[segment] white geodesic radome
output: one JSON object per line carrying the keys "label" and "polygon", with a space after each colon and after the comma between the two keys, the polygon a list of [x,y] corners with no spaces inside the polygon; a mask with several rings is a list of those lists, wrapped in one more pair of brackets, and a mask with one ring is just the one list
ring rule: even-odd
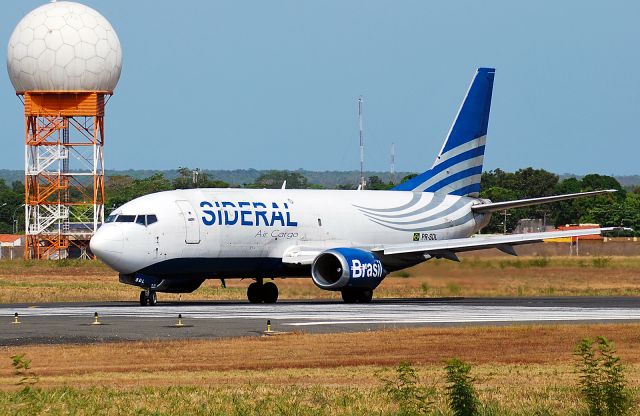
{"label": "white geodesic radome", "polygon": [[17,92],[32,91],[113,91],[119,79],[122,65],[122,51],[118,37],[112,26],[101,14],[89,7],[78,3],[62,1],[45,4],[35,9],[26,15],[18,24],[14,30],[8,45],[7,66],[10,79]]}

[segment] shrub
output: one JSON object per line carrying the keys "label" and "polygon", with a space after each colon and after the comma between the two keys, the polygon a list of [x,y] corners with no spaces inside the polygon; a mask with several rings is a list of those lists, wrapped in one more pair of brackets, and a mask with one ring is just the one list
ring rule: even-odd
{"label": "shrub", "polygon": [[470,365],[456,358],[447,361],[445,368],[447,375],[447,392],[449,405],[452,411],[455,416],[471,416],[478,415],[480,405],[473,383],[476,380],[469,375],[471,369]]}
{"label": "shrub", "polygon": [[592,258],[592,261],[593,267],[598,268],[604,268],[608,266],[611,262],[611,257],[596,256]]}
{"label": "shrub", "polygon": [[448,283],[446,286],[450,294],[455,295],[459,294],[461,290],[460,286],[454,283]]}
{"label": "shrub", "polygon": [[415,370],[409,362],[401,362],[396,369],[396,374],[395,378],[380,378],[383,382],[383,390],[399,407],[398,415],[424,415],[428,414],[433,403],[432,397],[434,392],[419,385],[419,379]]}
{"label": "shrub", "polygon": [[540,267],[542,268],[547,267],[550,263],[550,261],[548,257],[535,257],[537,258],[530,259],[528,263],[530,267]]}
{"label": "shrub", "polygon": [[623,366],[614,348],[613,344],[601,336],[596,339],[597,350],[594,349],[594,341],[588,338],[581,340],[576,347],[574,354],[580,359],[580,389],[587,406],[590,415],[597,416],[617,416],[626,414],[631,404],[631,397],[626,385]]}
{"label": "shrub", "polygon": [[10,357],[12,361],[12,366],[14,370],[14,374],[20,378],[16,384],[19,385],[29,386],[34,384],[38,382],[38,378],[33,371],[30,370],[31,360],[25,358],[25,354],[20,354],[18,355],[14,355]]}

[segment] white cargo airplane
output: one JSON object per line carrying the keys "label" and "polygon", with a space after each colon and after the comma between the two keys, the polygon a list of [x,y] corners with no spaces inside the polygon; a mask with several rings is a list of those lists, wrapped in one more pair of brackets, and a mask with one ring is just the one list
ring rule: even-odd
{"label": "white cargo airplane", "polygon": [[493,203],[487,199],[478,199],[495,69],[479,68],[476,73],[440,152],[429,170],[387,191],[360,190],[220,189],[175,190],[147,195],[128,202],[113,212],[91,240],[90,248],[99,259],[120,273],[120,282],[141,287],[140,301],[141,305],[156,305],[156,292],[186,293],[194,291],[207,279],[249,278],[256,281],[248,286],[247,296],[251,303],[274,303],[278,297],[278,289],[272,281],[264,283],[264,279],[281,277],[309,277],[322,290],[341,291],[344,302],[370,302],[376,288],[388,273],[434,258],[458,260],[456,253],[493,247],[515,256],[513,246],[537,242],[550,238],[591,235],[612,229],[606,228],[498,236],[474,235],[488,223],[492,212],[514,208],[612,192],[608,190]]}

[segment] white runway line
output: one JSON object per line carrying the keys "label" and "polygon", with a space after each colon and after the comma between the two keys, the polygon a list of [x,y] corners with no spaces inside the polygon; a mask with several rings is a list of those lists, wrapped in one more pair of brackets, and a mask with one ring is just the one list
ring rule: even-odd
{"label": "white runway line", "polygon": [[0,316],[12,317],[16,311],[22,317],[70,316],[68,317],[91,316],[97,311],[101,317],[172,318],[181,313],[184,318],[205,319],[268,319],[284,321],[284,325],[299,326],[355,324],[401,324],[446,323],[513,322],[555,321],[640,320],[640,308],[595,308],[498,306],[436,305],[379,304],[359,305],[335,304],[313,305],[298,304],[258,305],[178,305],[150,307],[131,306],[83,307],[0,308]]}

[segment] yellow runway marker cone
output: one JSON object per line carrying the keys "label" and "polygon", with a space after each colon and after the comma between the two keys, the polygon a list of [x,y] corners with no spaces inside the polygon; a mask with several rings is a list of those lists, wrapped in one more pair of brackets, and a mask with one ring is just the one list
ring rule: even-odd
{"label": "yellow runway marker cone", "polygon": [[102,324],[99,319],[99,315],[98,312],[95,312],[94,315],[94,323],[93,321],[92,325],[102,325]]}
{"label": "yellow runway marker cone", "polygon": [[177,327],[183,327],[184,325],[183,321],[182,320],[182,316],[180,313],[178,316],[178,320],[176,324],[174,325]]}
{"label": "yellow runway marker cone", "polygon": [[21,323],[19,319],[19,314],[16,312],[14,315],[14,319],[12,323],[15,324],[21,324]]}

